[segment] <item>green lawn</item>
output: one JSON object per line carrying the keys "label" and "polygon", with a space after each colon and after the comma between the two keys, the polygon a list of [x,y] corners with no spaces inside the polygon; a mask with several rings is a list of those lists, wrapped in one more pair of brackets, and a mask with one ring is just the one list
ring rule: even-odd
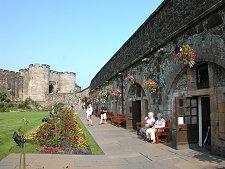
{"label": "green lawn", "polygon": [[[26,135],[27,135],[36,130],[42,123],[42,118],[50,116],[48,112],[0,112],[0,160],[8,155],[8,154],[13,153],[19,153],[20,151],[20,147],[16,144],[12,138],[13,132],[17,130],[19,126],[23,125],[22,124],[23,118],[26,118],[28,122]],[[91,135],[86,129],[86,128],[83,124],[79,118],[78,117],[78,122],[83,130],[86,138],[87,139],[93,155],[101,154],[105,154],[103,152]],[[37,146],[39,150],[41,147],[30,143],[26,143],[26,152],[33,153],[37,153],[35,149]]]}
{"label": "green lawn", "polygon": [[[20,148],[16,144],[12,138],[13,132],[17,130],[20,125],[21,127],[23,118],[25,118],[28,120],[27,131],[26,133],[29,134],[33,131],[35,131],[42,122],[43,121],[41,121],[43,117],[48,117],[50,113],[46,112],[0,112],[0,159],[4,158],[6,156],[11,153],[16,153],[20,152]],[[36,151],[35,149],[36,145],[33,145],[29,143],[27,144],[26,145],[26,151],[31,153]]]}

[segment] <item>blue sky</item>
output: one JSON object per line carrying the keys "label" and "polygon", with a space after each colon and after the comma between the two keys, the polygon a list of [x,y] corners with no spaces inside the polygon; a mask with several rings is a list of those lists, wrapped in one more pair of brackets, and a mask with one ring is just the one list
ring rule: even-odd
{"label": "blue sky", "polygon": [[0,0],[0,68],[8,70],[17,71],[23,68],[28,68],[29,64],[37,63],[50,65],[51,70],[62,72],[75,72],[77,76],[76,83],[82,87],[82,89],[88,87],[92,79],[102,67],[126,41],[164,0]]}

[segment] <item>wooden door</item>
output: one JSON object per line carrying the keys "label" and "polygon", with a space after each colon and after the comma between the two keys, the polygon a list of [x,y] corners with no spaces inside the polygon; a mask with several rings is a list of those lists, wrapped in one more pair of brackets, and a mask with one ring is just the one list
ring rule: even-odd
{"label": "wooden door", "polygon": [[141,101],[139,100],[135,101],[133,101],[132,104],[132,123],[133,129],[136,129],[137,128],[136,123],[136,122],[140,122],[141,120]]}
{"label": "wooden door", "polygon": [[126,116],[127,114],[126,128],[130,129],[133,128],[132,119],[133,121],[132,108],[132,101],[127,101],[126,104]]}
{"label": "wooden door", "polygon": [[199,143],[198,142],[198,102],[197,98],[189,97],[177,97],[176,100],[176,124],[176,146],[178,149],[178,145],[191,144]]}

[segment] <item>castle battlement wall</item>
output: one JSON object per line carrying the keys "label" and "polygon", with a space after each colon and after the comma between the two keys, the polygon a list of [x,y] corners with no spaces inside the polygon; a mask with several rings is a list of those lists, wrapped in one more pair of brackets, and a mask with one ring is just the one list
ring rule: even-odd
{"label": "castle battlement wall", "polygon": [[36,64],[31,64],[30,63],[29,68],[36,67],[40,67],[50,69],[50,65],[45,64],[41,64],[35,63]]}
{"label": "castle battlement wall", "polygon": [[0,92],[7,92],[10,97],[10,99],[16,101],[20,99],[19,93],[22,85],[21,77],[19,73],[20,72],[18,72],[7,70],[0,69]]}
{"label": "castle battlement wall", "polygon": [[20,69],[19,68],[19,72],[12,71],[0,69],[0,91],[5,91],[7,92],[13,90],[12,94],[13,93],[17,93],[16,94],[19,99],[24,100],[29,97],[30,98],[36,101],[41,102],[45,102],[46,100],[46,94],[61,93],[75,93],[76,78],[76,74],[73,72],[60,72],[52,70],[50,70],[50,65],[44,64],[40,64],[34,63],[36,64],[30,64],[28,68]]}
{"label": "castle battlement wall", "polygon": [[74,93],[75,91],[76,79],[75,81],[76,77],[76,74],[72,72],[63,72],[65,73],[60,73],[60,93]]}
{"label": "castle battlement wall", "polygon": [[28,68],[23,68],[25,69],[19,69],[19,72],[24,72],[28,71]]}

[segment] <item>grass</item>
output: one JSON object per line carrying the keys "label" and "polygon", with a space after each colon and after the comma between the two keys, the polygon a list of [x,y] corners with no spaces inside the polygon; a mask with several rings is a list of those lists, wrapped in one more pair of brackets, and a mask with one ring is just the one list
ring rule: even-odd
{"label": "grass", "polygon": [[[0,112],[0,160],[2,159],[11,153],[20,153],[20,147],[16,144],[12,138],[13,132],[18,130],[16,129],[22,125],[22,122],[23,118],[26,118],[28,122],[26,135],[27,135],[34,131],[42,124],[41,120],[43,119],[41,118],[47,117],[49,116],[48,112],[34,112],[30,111],[32,112]],[[78,122],[80,126],[83,130],[86,138],[88,141],[91,150],[93,155],[97,155],[104,154],[104,153],[96,142],[78,117]],[[26,152],[29,153],[37,153],[35,149],[36,147],[39,149],[43,147],[29,143],[26,143]]]}
{"label": "grass", "polygon": [[78,122],[81,128],[83,129],[85,137],[87,140],[89,144],[91,151],[93,155],[103,155],[104,153],[97,143],[96,142],[92,136],[86,128],[85,126],[81,121],[79,117],[77,118],[78,120]]}
{"label": "grass", "polygon": [[[8,155],[8,154],[13,153],[19,153],[20,151],[20,147],[16,144],[12,138],[13,132],[18,130],[17,129],[23,124],[22,121],[25,117],[28,121],[26,135],[34,131],[40,126],[42,122],[41,121],[43,117],[47,117],[49,116],[48,112],[35,112],[29,111],[31,112],[0,112],[0,160]],[[26,147],[26,152],[32,153],[36,153],[35,147],[36,149],[37,145],[33,145],[27,142]]]}

